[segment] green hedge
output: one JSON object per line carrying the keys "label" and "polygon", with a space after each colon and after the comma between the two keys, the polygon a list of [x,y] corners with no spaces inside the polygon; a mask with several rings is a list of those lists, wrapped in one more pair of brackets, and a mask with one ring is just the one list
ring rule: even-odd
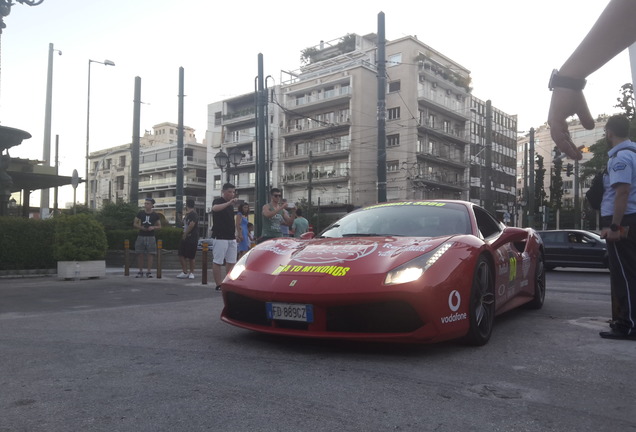
{"label": "green hedge", "polygon": [[35,269],[56,268],[56,263],[53,254],[54,225],[53,220],[38,220],[9,217],[0,217],[0,270]]}
{"label": "green hedge", "polygon": [[[129,248],[133,250],[138,231],[134,229],[114,229],[106,231],[101,223],[91,214],[83,213],[75,215],[62,215],[46,220],[41,220],[12,217],[0,217],[0,270],[39,269],[57,268],[57,261],[82,260],[104,260],[107,249],[116,250],[124,250],[124,240],[130,240]],[[165,227],[157,232],[157,238],[163,241],[162,248],[166,250],[177,250],[182,233],[181,229],[173,227]]]}
{"label": "green hedge", "polygon": [[78,261],[103,260],[108,246],[103,226],[92,215],[86,214],[79,214],[75,215],[63,215],[53,218],[54,226],[53,256],[58,261]]}

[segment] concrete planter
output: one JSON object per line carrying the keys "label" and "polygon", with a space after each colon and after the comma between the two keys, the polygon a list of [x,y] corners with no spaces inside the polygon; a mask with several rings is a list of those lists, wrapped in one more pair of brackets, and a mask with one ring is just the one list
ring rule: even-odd
{"label": "concrete planter", "polygon": [[58,279],[62,279],[66,280],[73,279],[80,279],[101,278],[105,277],[105,269],[106,267],[105,260],[96,260],[92,261],[57,261],[57,271]]}

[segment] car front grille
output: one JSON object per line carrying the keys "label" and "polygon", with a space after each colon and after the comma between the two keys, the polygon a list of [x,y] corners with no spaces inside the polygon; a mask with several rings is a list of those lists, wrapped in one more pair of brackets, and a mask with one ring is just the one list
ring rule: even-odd
{"label": "car front grille", "polygon": [[[325,315],[318,313],[319,306],[314,305],[314,314],[316,318],[316,322],[310,324],[301,322],[278,320],[274,321],[267,318],[265,302],[252,299],[230,291],[226,295],[226,313],[228,318],[236,321],[254,325],[305,331],[309,330],[344,333],[406,333],[415,331],[424,324],[410,304],[402,301],[393,301],[369,303],[364,303],[327,307]],[[326,318],[321,320],[321,315]]]}
{"label": "car front grille", "polygon": [[400,301],[359,304],[329,307],[327,311],[327,331],[338,332],[373,333],[405,333],[414,331],[423,325],[423,323],[416,312],[408,303]]}

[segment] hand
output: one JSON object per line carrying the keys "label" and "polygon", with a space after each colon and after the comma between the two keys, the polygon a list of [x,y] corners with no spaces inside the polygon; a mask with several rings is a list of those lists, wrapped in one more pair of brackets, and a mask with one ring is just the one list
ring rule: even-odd
{"label": "hand", "polygon": [[551,136],[558,148],[569,157],[575,160],[582,160],[582,153],[577,148],[573,142],[568,131],[567,118],[573,115],[577,115],[583,126],[587,129],[594,129],[594,121],[591,115],[582,91],[571,90],[564,88],[555,88],[552,92],[552,97],[549,111],[548,120]]}
{"label": "hand", "polygon": [[621,231],[612,231],[612,230],[608,228],[604,228],[601,232],[600,237],[607,240],[608,241],[612,242],[619,241],[621,238]]}

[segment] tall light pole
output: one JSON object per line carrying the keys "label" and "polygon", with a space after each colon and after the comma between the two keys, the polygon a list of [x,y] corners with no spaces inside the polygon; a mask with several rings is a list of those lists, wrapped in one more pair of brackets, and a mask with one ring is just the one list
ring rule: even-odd
{"label": "tall light pole", "polygon": [[229,152],[229,155],[222,151],[219,151],[214,157],[216,165],[220,169],[222,173],[226,171],[226,182],[230,183],[230,163],[237,167],[241,162],[243,158],[243,154],[236,147],[233,150]]}
{"label": "tall light pole", "polygon": [[102,62],[89,59],[88,62],[88,80],[87,103],[87,113],[86,136],[85,175],[85,204],[88,208],[88,191],[89,161],[89,154],[90,122],[90,79],[91,63],[97,63],[102,64],[106,66],[115,66],[114,62],[110,60],[105,60]]}
{"label": "tall light pole", "polygon": [[[46,99],[45,106],[45,122],[44,131],[43,154],[43,161],[46,166],[50,166],[51,142],[51,127],[52,105],[52,91],[53,69],[53,57],[54,51],[57,51],[59,55],[62,55],[62,51],[55,49],[53,43],[49,43],[48,62]],[[40,213],[42,217],[47,217],[50,205],[49,204],[49,189],[42,189],[41,192]]]}

